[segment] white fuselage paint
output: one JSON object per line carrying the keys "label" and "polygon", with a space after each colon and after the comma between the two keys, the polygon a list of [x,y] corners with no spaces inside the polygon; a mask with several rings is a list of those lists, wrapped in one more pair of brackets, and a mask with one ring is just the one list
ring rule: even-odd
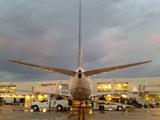
{"label": "white fuselage paint", "polygon": [[83,70],[80,68],[77,69],[79,70],[81,69],[82,70],[81,75],[81,77],[78,76],[79,72],[77,72],[77,74],[73,77],[71,77],[71,83],[69,87],[70,87],[70,94],[72,95],[73,99],[82,101],[83,100],[87,100],[89,97],[90,96],[92,87],[91,82],[89,77],[87,77],[83,74]]}

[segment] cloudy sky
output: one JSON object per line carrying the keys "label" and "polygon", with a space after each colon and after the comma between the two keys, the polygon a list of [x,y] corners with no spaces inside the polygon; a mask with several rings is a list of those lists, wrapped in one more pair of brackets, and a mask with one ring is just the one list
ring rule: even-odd
{"label": "cloudy sky", "polygon": [[[79,0],[0,0],[0,82],[29,81],[54,80],[70,79],[69,76],[48,72],[11,63],[7,60],[14,60],[29,63],[46,66],[72,70],[76,70],[78,66],[78,27],[79,17],[78,19]],[[160,77],[160,4],[160,0],[82,0],[82,33],[83,55],[83,69],[90,70],[138,62],[154,60],[150,63],[117,71],[107,73],[91,77],[95,79],[100,78],[112,78],[153,77]]]}

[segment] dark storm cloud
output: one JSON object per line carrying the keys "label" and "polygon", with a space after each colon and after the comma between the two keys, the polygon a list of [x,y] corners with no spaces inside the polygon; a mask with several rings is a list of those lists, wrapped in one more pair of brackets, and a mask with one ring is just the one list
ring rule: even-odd
{"label": "dark storm cloud", "polygon": [[[0,0],[0,81],[19,81],[42,80],[65,79],[70,79],[66,76],[57,74],[13,64],[8,62],[9,59],[24,62],[72,70],[77,69],[78,51],[78,16],[79,0],[46,0],[48,1],[40,0]],[[99,78],[142,77],[159,77],[159,66],[160,36],[159,34],[160,30],[159,24],[160,18],[160,2],[157,0],[141,0],[137,1],[133,0],[128,1],[124,0],[113,0],[109,1],[105,0],[82,0],[82,25],[83,61],[83,66],[85,70],[97,69],[107,67],[144,61],[147,60],[153,60],[153,62],[148,64],[100,75],[93,77],[94,78]]]}

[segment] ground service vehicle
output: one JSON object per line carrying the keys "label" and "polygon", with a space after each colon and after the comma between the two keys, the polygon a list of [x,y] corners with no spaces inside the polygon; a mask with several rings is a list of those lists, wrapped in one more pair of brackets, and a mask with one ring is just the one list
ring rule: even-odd
{"label": "ground service vehicle", "polygon": [[115,110],[121,111],[127,108],[133,108],[131,107],[133,106],[129,105],[118,103],[103,101],[99,102],[101,101],[92,101],[92,106],[94,109],[105,110],[105,109],[108,110],[110,109]]}
{"label": "ground service vehicle", "polygon": [[4,98],[4,104],[7,105],[15,105],[24,104],[25,102],[25,98],[19,98],[7,97],[8,98]]}
{"label": "ground service vehicle", "polygon": [[147,104],[148,103],[146,99],[144,98],[138,97],[140,98],[135,99],[137,98],[131,98],[128,100],[128,104],[131,105],[133,105],[138,108],[147,107],[148,107]]}
{"label": "ground service vehicle", "polygon": [[160,99],[159,98],[155,98],[157,99],[153,99],[155,100],[151,102],[148,102],[148,106],[150,106],[152,108],[157,108],[155,107],[159,108],[160,103]]}
{"label": "ground service vehicle", "polygon": [[34,111],[39,111],[39,109],[43,109],[46,108],[44,109],[52,108],[56,108],[58,112],[59,111],[62,111],[64,109],[68,109],[66,108],[70,109],[69,100],[65,99],[61,97],[57,97],[56,99],[51,96],[52,97],[45,98],[41,101],[37,102],[32,102],[30,106]]}
{"label": "ground service vehicle", "polygon": [[4,99],[4,104],[9,105],[13,105],[15,100],[15,98],[9,97]]}

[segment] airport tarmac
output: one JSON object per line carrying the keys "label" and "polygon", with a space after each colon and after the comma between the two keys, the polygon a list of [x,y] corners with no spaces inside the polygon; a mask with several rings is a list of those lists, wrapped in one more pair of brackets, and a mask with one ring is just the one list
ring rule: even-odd
{"label": "airport tarmac", "polygon": [[116,111],[104,110],[106,111],[93,110],[89,108],[85,108],[84,111],[84,117],[81,116],[79,119],[79,113],[78,108],[74,108],[70,110],[59,112],[56,111],[56,109],[42,110],[39,112],[34,112],[29,108],[25,108],[21,106],[3,105],[5,106],[0,106],[0,120],[80,120],[118,120],[141,120],[159,120],[160,118],[160,108],[150,108],[136,109],[133,111]]}

